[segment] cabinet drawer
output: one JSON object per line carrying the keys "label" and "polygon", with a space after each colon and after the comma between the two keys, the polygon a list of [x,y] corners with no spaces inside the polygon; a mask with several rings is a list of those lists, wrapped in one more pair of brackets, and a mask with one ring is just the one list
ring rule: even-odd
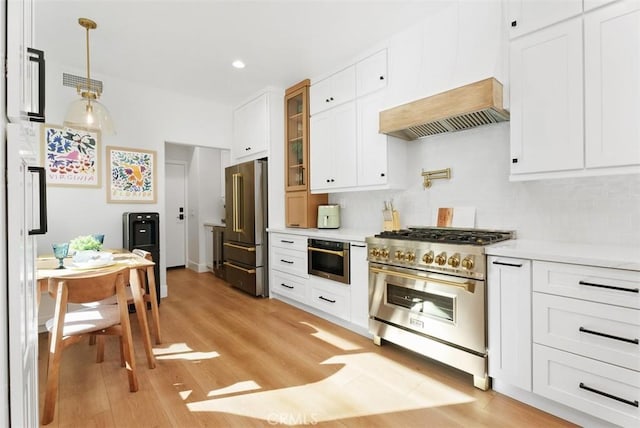
{"label": "cabinet drawer", "polygon": [[292,249],[294,250],[306,252],[307,250],[307,236],[272,233],[270,238],[270,242],[273,247]]}
{"label": "cabinet drawer", "polygon": [[542,292],[621,306],[640,310],[640,272],[617,269],[593,267],[559,263],[534,261],[533,268],[533,290]]}
{"label": "cabinet drawer", "polygon": [[301,302],[306,302],[306,298],[308,286],[308,280],[291,274],[274,270],[272,277],[272,282],[270,285],[270,290],[274,293],[282,295]]}
{"label": "cabinet drawer", "polygon": [[540,293],[533,293],[533,338],[534,342],[546,345],[634,370],[640,371],[640,347],[638,343],[640,336],[640,310],[636,310]]}
{"label": "cabinet drawer", "polygon": [[305,277],[308,277],[307,264],[307,253],[283,248],[272,248],[272,254],[271,267],[277,270],[284,271],[288,273]]}
{"label": "cabinet drawer", "polygon": [[326,285],[324,280],[320,281],[314,278],[314,282],[311,284],[309,300],[309,304],[314,307],[342,319],[350,320],[350,306],[349,291],[348,287],[341,284],[335,286],[327,281],[328,285]]}
{"label": "cabinet drawer", "polygon": [[534,343],[533,359],[534,363],[534,373],[533,392],[542,396],[561,403],[612,423],[623,426],[637,426],[640,422],[640,412],[638,405],[640,398],[640,373],[554,349]]}

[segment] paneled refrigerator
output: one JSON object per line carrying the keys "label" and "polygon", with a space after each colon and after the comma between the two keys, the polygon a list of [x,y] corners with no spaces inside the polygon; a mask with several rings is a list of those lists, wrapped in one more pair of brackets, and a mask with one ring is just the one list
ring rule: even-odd
{"label": "paneled refrigerator", "polygon": [[231,166],[225,169],[225,219],[226,229],[224,235],[224,261],[226,280],[233,286],[255,296],[268,296],[268,250],[266,229],[267,225],[267,159],[262,159]]}

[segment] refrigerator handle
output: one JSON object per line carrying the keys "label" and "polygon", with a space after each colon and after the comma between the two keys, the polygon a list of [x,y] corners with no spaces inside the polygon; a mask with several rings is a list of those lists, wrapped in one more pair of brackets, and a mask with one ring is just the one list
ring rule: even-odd
{"label": "refrigerator handle", "polygon": [[30,229],[28,232],[29,235],[43,235],[47,233],[47,215],[46,192],[46,172],[44,167],[29,166],[27,170],[31,173],[34,173],[38,175],[39,209],[39,228],[35,229]]}
{"label": "refrigerator handle", "polygon": [[232,228],[233,232],[243,232],[242,217],[242,208],[241,204],[243,203],[242,186],[243,186],[242,179],[242,174],[236,172],[233,176],[233,194],[232,217]]}

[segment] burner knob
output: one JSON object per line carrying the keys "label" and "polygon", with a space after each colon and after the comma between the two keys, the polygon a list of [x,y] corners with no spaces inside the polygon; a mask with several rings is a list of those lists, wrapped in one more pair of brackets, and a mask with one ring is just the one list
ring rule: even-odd
{"label": "burner knob", "polygon": [[447,257],[446,252],[443,252],[441,253],[435,257],[435,261],[438,265],[442,266],[446,264],[447,260]]}
{"label": "burner knob", "polygon": [[422,258],[423,261],[428,264],[433,263],[434,259],[434,256],[433,251],[431,251],[429,252],[424,254]]}
{"label": "burner knob", "polygon": [[468,270],[472,270],[474,266],[474,261],[472,257],[473,256],[466,256],[462,261],[462,266],[463,268]]}
{"label": "burner knob", "polygon": [[415,253],[411,252],[410,252],[406,254],[406,260],[410,262],[414,262],[416,258],[416,257]]}
{"label": "burner knob", "polygon": [[384,248],[380,250],[380,256],[383,258],[388,258],[389,254],[389,251],[385,248]]}
{"label": "burner knob", "polygon": [[377,248],[372,248],[370,252],[371,256],[374,257],[379,257],[380,255],[380,250]]}
{"label": "burner knob", "polygon": [[395,253],[395,258],[399,260],[404,260],[405,258],[405,253],[399,250],[398,249]]}
{"label": "burner knob", "polygon": [[453,254],[448,260],[448,263],[451,267],[456,268],[460,265],[460,254],[458,253]]}

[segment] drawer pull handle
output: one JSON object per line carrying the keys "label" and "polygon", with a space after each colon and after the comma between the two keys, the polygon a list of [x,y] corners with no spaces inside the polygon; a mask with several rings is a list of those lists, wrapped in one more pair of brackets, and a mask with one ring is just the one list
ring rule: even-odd
{"label": "drawer pull handle", "polygon": [[582,332],[599,336],[617,340],[629,343],[638,344],[640,343],[640,340],[636,338],[637,339],[630,339],[622,337],[612,335],[604,333],[586,329],[584,327],[580,327],[578,331]]}
{"label": "drawer pull handle", "polygon": [[225,261],[223,264],[225,266],[239,270],[240,270],[248,274],[255,274],[257,270],[253,269],[246,269],[242,267],[236,265],[230,262]]}
{"label": "drawer pull handle", "polygon": [[319,299],[323,300],[330,303],[336,303],[336,300],[329,299],[324,297],[324,296],[320,295],[322,296],[319,296]]}
{"label": "drawer pull handle", "polygon": [[596,389],[586,386],[582,381],[579,385],[580,388],[609,398],[635,407],[639,407],[639,403],[638,400],[631,401],[626,399],[621,398],[611,394]]}
{"label": "drawer pull handle", "polygon": [[633,289],[615,286],[606,285],[600,284],[584,281],[579,281],[579,284],[582,285],[602,288],[615,290],[635,293],[639,293],[640,291],[637,287]]}
{"label": "drawer pull handle", "polygon": [[294,242],[295,241],[287,240],[281,240],[282,243],[293,244]]}
{"label": "drawer pull handle", "polygon": [[224,241],[223,246],[238,249],[249,252],[254,252],[256,251],[256,247],[247,247],[230,243],[229,242],[225,242]]}
{"label": "drawer pull handle", "polygon": [[522,264],[509,263],[497,261],[495,261],[491,262],[495,265],[500,265],[504,266],[517,267],[519,268],[523,266]]}
{"label": "drawer pull handle", "polygon": [[281,262],[289,264],[294,264],[294,261],[287,260],[283,259],[280,259]]}
{"label": "drawer pull handle", "polygon": [[291,289],[294,289],[294,286],[291,286],[284,283],[281,283],[281,286]]}

